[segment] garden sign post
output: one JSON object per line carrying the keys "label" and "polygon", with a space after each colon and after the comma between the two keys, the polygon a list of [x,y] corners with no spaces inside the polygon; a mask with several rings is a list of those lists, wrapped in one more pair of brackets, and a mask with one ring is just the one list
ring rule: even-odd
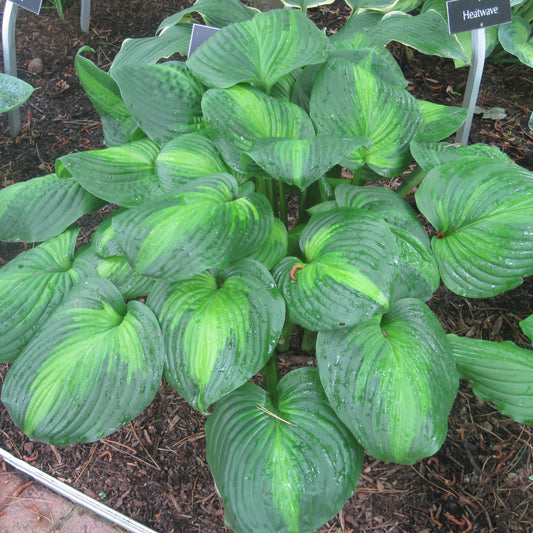
{"label": "garden sign post", "polygon": [[511,22],[511,11],[510,0],[449,0],[447,6],[449,29],[450,35],[467,31],[471,31],[472,39],[472,58],[462,107],[468,110],[466,121],[456,134],[455,142],[466,145],[468,141],[474,110],[476,103],[484,67],[485,53],[485,27]]}
{"label": "garden sign post", "polygon": [[[17,77],[16,55],[15,28],[18,10],[19,6],[36,14],[40,13],[42,0],[6,0],[5,2],[2,23],[2,43],[4,63],[4,72],[9,75]],[[18,108],[8,112],[8,120],[10,135],[14,137],[20,132],[21,128],[20,112]],[[87,32],[89,28],[89,21],[91,0],[81,0],[81,5],[80,24],[82,31]]]}

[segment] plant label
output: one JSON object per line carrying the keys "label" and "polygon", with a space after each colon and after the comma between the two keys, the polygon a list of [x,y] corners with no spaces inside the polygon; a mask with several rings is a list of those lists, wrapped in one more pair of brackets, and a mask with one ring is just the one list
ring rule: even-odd
{"label": "plant label", "polygon": [[42,0],[8,0],[10,1],[14,4],[15,4],[36,14],[39,14],[41,8],[42,2]]}
{"label": "plant label", "polygon": [[192,28],[190,42],[189,44],[188,57],[190,57],[194,51],[210,37],[214,34],[220,30],[220,28],[194,23]]}
{"label": "plant label", "polygon": [[503,24],[511,21],[511,9],[510,0],[451,0],[447,2],[447,8],[449,28],[449,33],[454,34],[488,27]]}

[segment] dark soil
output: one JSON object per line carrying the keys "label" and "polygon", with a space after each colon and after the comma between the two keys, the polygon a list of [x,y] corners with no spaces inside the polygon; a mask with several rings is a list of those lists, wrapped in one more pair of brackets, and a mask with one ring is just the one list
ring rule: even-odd
{"label": "dark soil", "polygon": [[[533,527],[533,428],[505,419],[490,405],[476,398],[463,383],[449,421],[449,436],[438,454],[409,466],[382,463],[367,456],[359,487],[340,513],[321,528],[321,532],[503,532],[529,532]],[[161,533],[216,532],[230,531],[224,527],[224,514],[205,459],[204,417],[193,410],[164,382],[153,404],[135,420],[116,433],[96,443],[56,448],[28,440],[12,423],[0,403],[0,446],[20,458]],[[84,44],[94,48],[93,61],[106,71],[125,37],[152,36],[161,20],[186,5],[183,0],[93,0],[90,32],[86,35],[79,30],[79,10],[76,5],[68,10],[63,23],[52,9],[37,16],[20,9],[17,31],[19,76],[39,89],[22,109],[23,130],[19,136],[10,139],[6,116],[0,116],[0,187],[53,172],[55,158],[70,152],[104,147],[98,118],[80,86],[74,68],[74,54]],[[523,166],[533,171],[533,134],[526,126],[533,107],[533,79],[530,69],[519,64],[487,64],[478,103],[484,108],[503,107],[508,117],[497,121],[475,117],[470,141],[495,144]],[[527,279],[521,287],[490,300],[465,300],[441,287],[429,303],[448,332],[498,341],[509,340],[530,348],[517,323],[533,313],[533,279]],[[468,70],[455,70],[452,61],[424,56],[396,44],[392,48],[410,82],[409,88],[415,96],[447,105],[461,105]],[[326,8],[311,10],[314,19],[334,31],[342,24],[348,9],[338,2]],[[280,363],[286,368],[314,363],[314,353],[301,353],[296,342]],[[1,244],[0,266],[30,244]],[[35,58],[41,58],[43,71],[32,72]],[[9,366],[0,364],[0,385]],[[86,234],[91,230],[89,223],[83,222]]]}

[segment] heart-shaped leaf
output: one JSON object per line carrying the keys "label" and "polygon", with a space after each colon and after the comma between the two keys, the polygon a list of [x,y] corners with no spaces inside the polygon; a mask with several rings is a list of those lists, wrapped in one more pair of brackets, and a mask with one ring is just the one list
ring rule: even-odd
{"label": "heart-shaped leaf", "polygon": [[302,139],[315,137],[314,125],[308,115],[298,106],[277,98],[270,97],[259,91],[242,86],[236,86],[229,89],[211,89],[206,92],[202,101],[202,108],[211,131],[213,139],[227,164],[236,169],[241,170],[240,163],[241,153],[251,149],[255,142],[260,139],[269,138]]}
{"label": "heart-shaped leaf", "polygon": [[137,301],[131,301],[127,307],[118,291],[109,281],[94,276],[74,288],[39,333],[25,348],[8,372],[2,391],[2,399],[13,421],[30,437],[54,445],[61,445],[95,441],[113,432],[140,413],[154,398],[162,376],[163,366],[163,349],[161,333],[156,317],[148,307]]}
{"label": "heart-shaped leaf", "polygon": [[156,143],[161,146],[180,134],[198,130],[204,127],[201,106],[201,100],[204,90],[202,86],[192,75],[183,64],[179,62],[171,61],[154,65],[128,65],[118,66],[113,69],[113,77],[118,84],[123,99],[128,109],[142,130]]}
{"label": "heart-shaped leaf", "polygon": [[442,279],[449,289],[460,295],[477,298],[494,296],[519,285],[524,277],[533,274],[533,174],[517,165],[481,157],[465,157],[430,170],[415,195],[419,209],[438,232],[432,239],[431,244],[438,261]]}
{"label": "heart-shaped leaf", "polygon": [[360,148],[354,151],[343,163],[352,170],[360,169],[365,163],[375,172],[382,176],[394,176],[406,169],[411,159],[409,143],[415,137],[423,122],[422,112],[413,97],[404,89],[388,84],[364,68],[344,59],[335,58],[329,61],[319,75],[313,89],[310,104],[310,114],[317,126],[319,135],[361,136],[370,138],[370,149]]}
{"label": "heart-shaped leaf", "polygon": [[160,148],[151,140],[145,138],[126,144],[106,149],[75,153],[63,156],[60,160],[78,183],[84,188],[96,196],[109,202],[128,207],[141,204],[149,200],[164,196],[168,191],[155,172],[155,160]]}
{"label": "heart-shaped leaf", "polygon": [[455,356],[458,370],[460,377],[469,381],[475,394],[482,399],[491,402],[503,414],[521,423],[533,424],[533,351],[521,348],[509,341],[498,343],[483,340],[459,337],[455,335],[449,335],[448,338]]}
{"label": "heart-shaped leaf", "polygon": [[294,10],[272,10],[265,13],[258,13],[252,20],[230,25],[208,39],[187,61],[187,67],[208,87],[226,88],[244,82],[254,84],[268,91],[283,76],[305,65],[321,63],[327,59],[327,37],[302,12]]}
{"label": "heart-shaped leaf", "polygon": [[41,242],[61,234],[69,226],[83,215],[99,209],[106,203],[84,190],[73,178],[60,178],[53,174],[31,179],[27,181],[11,185],[0,190],[0,240],[12,242]]}
{"label": "heart-shaped leaf", "polygon": [[369,148],[370,144],[367,138],[342,137],[332,135],[301,139],[262,139],[256,142],[251,149],[245,153],[273,178],[298,187],[303,190],[323,176],[333,167],[355,150],[362,146]]}
{"label": "heart-shaped leaf", "polygon": [[349,428],[368,453],[380,460],[409,464],[436,452],[442,444],[447,434],[447,420],[457,392],[459,383],[452,353],[444,331],[438,320],[424,303],[415,299],[404,299],[395,303],[386,315],[341,330],[319,332],[317,340],[317,359],[322,384],[332,406],[340,418]]}
{"label": "heart-shaped leaf", "polygon": [[0,339],[0,361],[5,362],[14,360],[28,341],[32,338],[73,286],[83,278],[95,273],[86,263],[74,262],[74,250],[79,230],[75,228],[70,228],[60,235],[38,246],[20,254],[0,269]]}
{"label": "heart-shaped leaf", "polygon": [[265,391],[256,385],[247,384],[218,402],[206,423],[207,459],[224,504],[226,523],[238,533],[262,532],[269,533],[302,533],[314,531],[338,512],[354,491],[362,469],[362,450],[350,433],[334,414],[323,391],[315,368],[301,368],[286,375],[278,384],[279,399],[276,406]]}
{"label": "heart-shaped leaf", "polygon": [[388,226],[380,216],[365,210],[347,207],[334,209],[313,216],[300,237],[300,247],[305,255],[305,262],[295,257],[286,257],[274,271],[274,277],[287,302],[290,319],[308,329],[317,331],[337,328],[367,319],[388,309],[395,276],[396,263],[398,259],[396,241]]}
{"label": "heart-shaped leaf", "polygon": [[213,273],[209,271],[171,285],[159,283],[150,294],[147,303],[155,312],[162,327],[166,350],[166,362],[165,377],[192,406],[204,412],[214,402],[239,387],[265,366],[277,343],[283,326],[285,314],[285,304],[269,272],[259,263],[250,259],[244,259],[226,270]]}
{"label": "heart-shaped leaf", "polygon": [[431,249],[429,239],[415,212],[404,199],[390,189],[381,187],[358,187],[351,185],[340,184],[335,191],[335,195],[338,205],[366,209],[378,214],[387,222],[395,238],[399,253],[399,259],[397,267],[397,278],[393,289],[394,300],[411,297],[426,301],[430,299],[440,283],[440,276],[436,260]]}
{"label": "heart-shaped leaf", "polygon": [[209,268],[225,268],[231,262],[248,256],[261,246],[269,237],[273,221],[273,214],[269,203],[265,196],[254,192],[240,196],[235,178],[227,173],[200,178],[193,182],[194,189],[179,194],[168,200],[148,203],[128,210],[114,217],[112,222],[116,238],[129,262],[139,274],[171,281],[184,280]]}

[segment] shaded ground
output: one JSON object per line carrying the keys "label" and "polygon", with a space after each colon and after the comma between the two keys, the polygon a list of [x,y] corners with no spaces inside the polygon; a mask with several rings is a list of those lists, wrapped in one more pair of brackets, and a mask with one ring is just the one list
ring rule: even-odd
{"label": "shaded ground", "polygon": [[[368,457],[358,490],[337,516],[319,531],[323,532],[436,532],[527,532],[533,529],[533,428],[515,423],[498,414],[491,406],[475,398],[463,384],[451,415],[449,437],[437,455],[410,466],[385,464]],[[165,382],[152,405],[123,429],[97,443],[56,448],[28,440],[14,426],[0,403],[0,447],[162,533],[185,532],[217,533],[225,531],[221,503],[216,494],[205,458],[204,418],[189,407]],[[162,18],[179,10],[183,1],[159,0],[93,0],[90,33],[84,35],[79,28],[79,9],[75,6],[67,11],[65,23],[52,10],[37,16],[20,9],[17,34],[19,76],[40,89],[22,109],[23,133],[14,139],[9,138],[6,116],[0,117],[0,187],[52,172],[55,159],[66,153],[103,147],[98,118],[81,89],[73,67],[75,52],[85,44],[95,49],[92,59],[105,71],[125,37],[152,36]],[[487,65],[478,104],[486,108],[503,107],[508,117],[498,122],[475,116],[471,141],[496,144],[527,169],[533,170],[533,135],[526,125],[533,106],[533,81],[530,70],[520,65]],[[441,288],[429,303],[448,332],[494,340],[511,340],[522,346],[529,346],[517,323],[533,313],[533,279],[528,279],[521,287],[491,300],[465,300]],[[455,70],[451,61],[429,58],[394,45],[393,50],[410,81],[410,90],[418,97],[451,105],[461,105],[467,75],[466,69]],[[332,29],[341,25],[348,10],[337,2],[328,8],[313,10],[313,17]],[[313,363],[313,353],[301,353],[296,343],[280,362],[286,368]],[[0,244],[0,266],[25,246]],[[44,70],[34,73],[35,58],[41,58]],[[0,365],[0,384],[8,366]]]}

